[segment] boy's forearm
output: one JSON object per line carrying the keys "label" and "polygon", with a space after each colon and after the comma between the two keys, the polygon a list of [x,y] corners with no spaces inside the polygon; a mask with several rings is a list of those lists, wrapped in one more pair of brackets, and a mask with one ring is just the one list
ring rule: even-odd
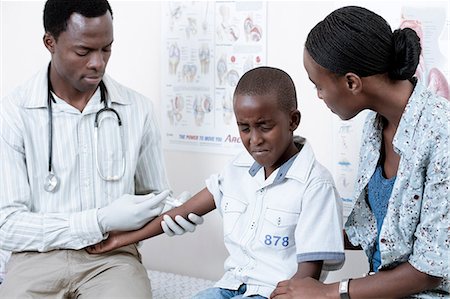
{"label": "boy's forearm", "polygon": [[172,218],[179,215],[186,219],[187,219],[188,214],[193,213],[202,216],[211,211],[215,208],[213,197],[206,188],[199,192],[181,206],[168,211],[149,222],[145,226],[138,230],[129,232],[123,235],[120,235],[120,245],[123,246],[141,241],[145,239],[153,237],[163,233],[161,225],[161,221],[163,221],[163,216],[168,215]]}
{"label": "boy's forearm", "polygon": [[298,268],[296,274],[290,279],[301,279],[307,277],[311,277],[317,280],[321,277],[320,276],[323,264],[323,261],[312,261],[308,262],[303,262],[298,264]]}

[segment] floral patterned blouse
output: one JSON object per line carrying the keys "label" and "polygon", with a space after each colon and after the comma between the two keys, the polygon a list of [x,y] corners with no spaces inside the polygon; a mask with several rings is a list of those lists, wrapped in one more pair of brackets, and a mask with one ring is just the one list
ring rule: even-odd
{"label": "floral patterned blouse", "polygon": [[[394,150],[400,155],[400,161],[387,212],[380,233],[381,270],[394,267],[401,263],[408,262],[419,271],[442,278],[442,282],[437,289],[417,294],[413,298],[426,298],[449,297],[450,249],[449,235],[450,231],[449,215],[450,187],[450,102],[433,94],[422,86],[419,81],[403,113],[393,141]],[[345,226],[346,232],[353,245],[361,245],[370,259],[373,255],[377,238],[376,220],[367,202],[367,185],[375,170],[380,156],[382,137],[382,117],[374,112],[370,112],[367,118],[363,134],[357,180],[354,193],[356,202]]]}

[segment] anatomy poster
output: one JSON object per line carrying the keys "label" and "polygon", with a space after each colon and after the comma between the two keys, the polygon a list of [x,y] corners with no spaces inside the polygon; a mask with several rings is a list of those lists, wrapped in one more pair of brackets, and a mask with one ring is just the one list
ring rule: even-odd
{"label": "anatomy poster", "polygon": [[162,6],[162,100],[163,145],[169,149],[188,150],[228,154],[235,154],[242,148],[232,108],[232,96],[239,77],[248,70],[266,64],[266,49],[267,39],[266,35],[267,11],[265,2],[209,1],[180,1],[178,2],[164,2]]}
{"label": "anatomy poster", "polygon": [[[445,2],[419,2],[408,5],[393,2],[388,12],[382,4],[368,1],[360,4],[384,16],[394,29],[408,27],[416,31],[421,40],[422,51],[416,76],[419,80],[419,84],[423,84],[439,95],[449,99],[449,66],[448,55],[450,47],[449,40],[449,4]],[[353,192],[358,168],[359,156],[359,149],[364,121],[367,113],[361,113],[358,116],[348,121],[342,121],[335,115],[333,119],[333,160],[334,164],[333,175],[339,192],[344,204],[344,215],[348,216],[353,205]],[[336,8],[345,5],[340,2],[336,4]]]}

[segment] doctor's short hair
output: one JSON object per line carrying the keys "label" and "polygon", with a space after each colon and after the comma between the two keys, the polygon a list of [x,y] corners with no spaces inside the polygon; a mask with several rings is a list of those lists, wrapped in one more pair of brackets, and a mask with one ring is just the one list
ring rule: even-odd
{"label": "doctor's short hair", "polygon": [[288,113],[297,109],[297,98],[295,86],[293,80],[284,70],[272,67],[265,66],[252,69],[246,72],[239,80],[234,92],[234,99],[239,95],[253,95],[262,96],[272,94],[276,97],[280,110]]}
{"label": "doctor's short hair", "polygon": [[347,6],[335,10],[327,16],[312,29],[307,37],[305,48],[316,63],[335,74],[342,75],[351,72],[361,77],[387,73],[390,78],[396,80],[404,80],[412,78],[418,65],[421,49],[420,40],[415,31],[409,28],[399,29],[392,32],[391,28],[387,21],[379,15],[365,8],[356,6]]}
{"label": "doctor's short hair", "polygon": [[46,33],[49,33],[57,40],[61,32],[64,32],[67,28],[67,23],[72,14],[75,13],[81,14],[82,16],[90,18],[102,16],[109,11],[112,17],[113,13],[110,5],[107,0],[48,0],[45,5],[44,9],[43,18],[44,28]]}

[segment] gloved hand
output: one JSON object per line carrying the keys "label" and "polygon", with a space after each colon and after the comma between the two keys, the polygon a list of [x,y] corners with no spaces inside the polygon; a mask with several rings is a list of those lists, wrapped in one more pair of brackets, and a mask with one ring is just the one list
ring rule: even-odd
{"label": "gloved hand", "polygon": [[157,195],[152,194],[144,195],[135,195],[125,194],[107,206],[99,209],[97,213],[98,222],[102,233],[113,231],[127,231],[139,229],[148,222],[160,214],[163,207],[160,203],[169,195],[169,191],[167,190]]}
{"label": "gloved hand", "polygon": [[[191,212],[188,216],[189,221],[179,215],[175,216],[175,221],[168,215],[163,216],[163,220],[161,224],[163,230],[168,236],[181,235],[188,231],[191,232],[195,231],[196,226],[203,223],[203,217],[197,215]],[[175,199],[168,197],[165,202],[164,212],[181,205],[185,202],[192,197],[190,193],[186,191],[184,191]]]}
{"label": "gloved hand", "polygon": [[175,221],[168,215],[163,216],[164,221],[161,221],[161,226],[163,230],[168,236],[181,235],[187,232],[187,231],[191,232],[195,231],[197,225],[203,224],[203,217],[197,215],[191,212],[188,216],[189,221],[179,215],[175,216]]}

